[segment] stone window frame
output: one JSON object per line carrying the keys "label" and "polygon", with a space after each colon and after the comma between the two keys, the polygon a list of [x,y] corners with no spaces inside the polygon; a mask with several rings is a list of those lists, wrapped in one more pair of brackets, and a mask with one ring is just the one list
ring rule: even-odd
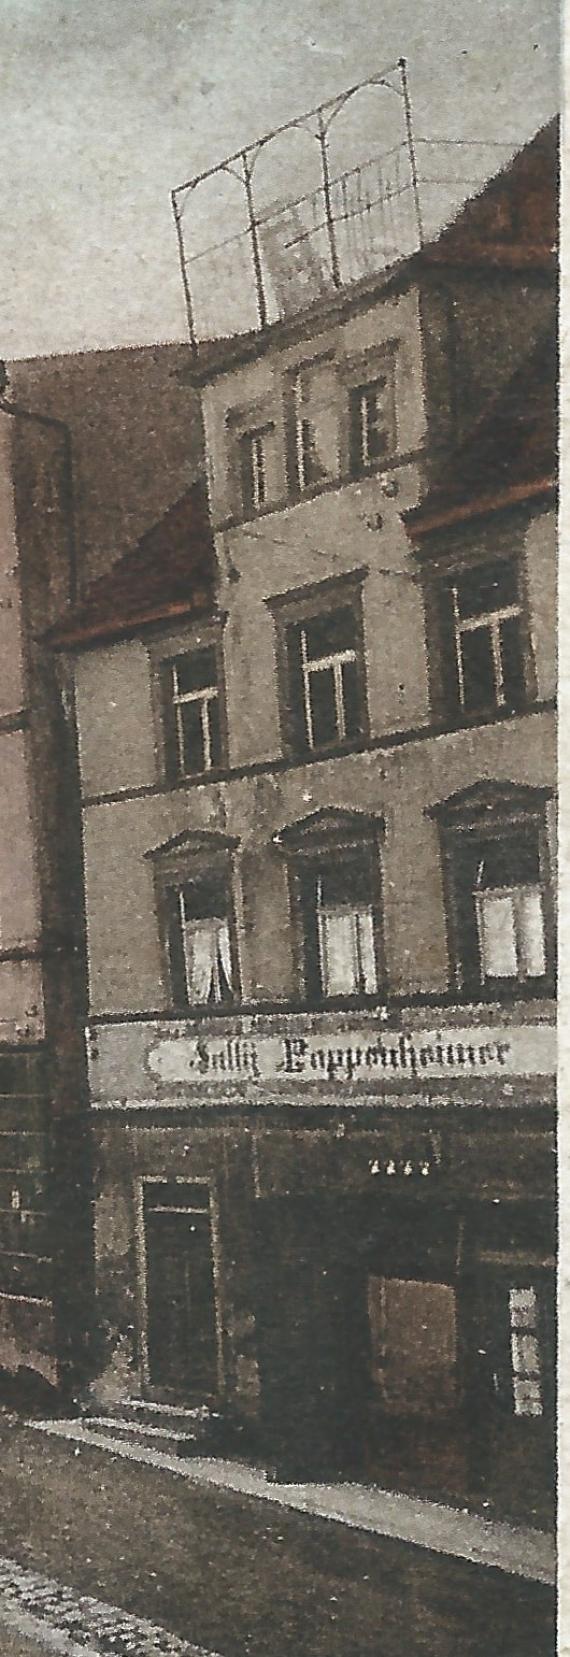
{"label": "stone window frame", "polygon": [[[264,601],[271,613],[275,629],[278,697],[283,752],[287,758],[301,762],[353,751],[365,746],[370,737],[362,587],[368,573],[367,566],[268,598]],[[357,736],[313,748],[309,742],[305,716],[304,695],[300,682],[301,668],[294,643],[294,633],[302,624],[350,608],[355,622],[355,658],[359,704],[360,730]]]}
{"label": "stone window frame", "polygon": [[[152,866],[160,941],[163,982],[167,990],[169,1012],[174,1016],[216,1017],[230,1014],[241,1006],[242,998],[242,978],[236,905],[236,854],[239,844],[238,838],[214,831],[188,830],[144,854]],[[232,974],[232,998],[213,1002],[189,999],[183,941],[179,912],[180,895],[187,886],[205,887],[212,882],[218,882],[227,900],[227,913]]]}
{"label": "stone window frame", "polygon": [[[436,821],[439,830],[442,854],[449,966],[453,989],[461,1001],[498,1001],[553,994],[555,985],[556,920],[545,806],[553,796],[553,789],[499,781],[488,781],[460,791],[442,802],[426,807],[426,815]],[[536,835],[547,971],[538,977],[482,976],[475,910],[469,918],[466,931],[464,912],[470,903],[466,885],[461,886],[461,854],[472,836],[474,848],[483,841],[515,839],[516,835]]]}
{"label": "stone window frame", "polygon": [[[363,1008],[383,1003],[387,992],[387,977],[383,914],[383,875],[381,852],[385,829],[384,816],[330,807],[320,810],[297,822],[287,825],[273,836],[273,843],[285,858],[288,868],[295,976],[303,999],[309,1009],[346,1008]],[[319,866],[325,863],[330,868],[331,858],[353,858],[356,852],[368,860],[371,878],[371,908],[373,923],[375,963],[377,984],[375,990],[369,993],[352,992],[337,996],[323,995],[318,954],[317,928],[314,915],[307,915],[307,877],[317,875]]]}

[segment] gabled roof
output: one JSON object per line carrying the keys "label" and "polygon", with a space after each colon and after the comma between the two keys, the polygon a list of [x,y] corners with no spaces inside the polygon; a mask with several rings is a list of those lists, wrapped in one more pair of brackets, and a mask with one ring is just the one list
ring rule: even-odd
{"label": "gabled roof", "polygon": [[49,633],[50,644],[59,649],[82,649],[135,632],[140,628],[163,620],[208,612],[213,608],[215,581],[215,554],[205,484],[200,480],[117,562],[107,575],[100,577],[88,586],[80,603]]}
{"label": "gabled roof", "polygon": [[503,268],[537,265],[554,266],[558,239],[559,120],[555,118],[532,138],[496,176],[491,179],[477,195],[467,201],[456,217],[419,256],[428,264],[492,264]]}
{"label": "gabled roof", "polygon": [[547,494],[553,489],[557,470],[557,356],[555,340],[550,329],[540,339],[507,384],[491,402],[468,437],[446,461],[442,476],[431,488],[420,505],[405,514],[406,526],[414,541],[455,523]]}

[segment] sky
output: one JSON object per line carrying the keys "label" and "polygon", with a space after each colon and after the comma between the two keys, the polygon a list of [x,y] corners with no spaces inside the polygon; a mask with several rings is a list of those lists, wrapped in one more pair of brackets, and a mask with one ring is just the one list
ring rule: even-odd
{"label": "sky", "polygon": [[558,105],[559,10],[555,0],[0,0],[0,54],[3,90],[0,147],[3,205],[1,224],[0,358],[185,339],[185,317],[169,190],[256,137],[405,54],[408,62],[416,135],[524,143]]}

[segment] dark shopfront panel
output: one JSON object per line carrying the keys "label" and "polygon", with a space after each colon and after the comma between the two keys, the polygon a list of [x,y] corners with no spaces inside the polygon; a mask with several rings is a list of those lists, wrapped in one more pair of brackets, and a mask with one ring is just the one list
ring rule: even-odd
{"label": "dark shopfront panel", "polygon": [[458,1202],[417,1192],[367,1196],[309,1194],[302,1197],[276,1197],[256,1202],[257,1258],[256,1300],[263,1431],[266,1448],[286,1475],[325,1476],[336,1471],[435,1496],[483,1501],[504,1511],[514,1504],[529,1521],[543,1522],[550,1503],[554,1329],[551,1223],[541,1204]]}

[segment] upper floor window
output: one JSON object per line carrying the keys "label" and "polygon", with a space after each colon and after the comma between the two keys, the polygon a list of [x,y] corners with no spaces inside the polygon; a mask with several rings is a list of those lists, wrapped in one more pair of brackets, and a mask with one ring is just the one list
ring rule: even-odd
{"label": "upper floor window", "polygon": [[184,998],[189,1005],[202,1004],[216,1005],[233,1001],[235,988],[231,946],[229,893],[223,884],[207,879],[183,885],[176,894],[182,951]]}
{"label": "upper floor window", "polygon": [[307,882],[307,925],[316,927],[316,947],[319,991],[324,999],[347,995],[374,994],[378,987],[374,934],[374,914],[368,857],[353,853],[350,857],[340,858],[334,867],[324,864],[312,871]]}
{"label": "upper floor window", "polygon": [[457,682],[457,694],[460,707],[467,715],[495,709],[506,710],[520,706],[525,697],[525,674],[522,615],[516,563],[511,559],[465,569],[454,578],[449,587],[453,636],[449,643],[454,653]]}
{"label": "upper floor window", "polygon": [[335,365],[328,359],[319,359],[298,369],[293,376],[291,384],[293,453],[292,468],[295,486],[301,493],[338,475],[339,461],[338,399]]}
{"label": "upper floor window", "polygon": [[290,858],[299,928],[305,989],[309,999],[320,1001],[376,995],[382,978],[380,924],[380,871],[375,827],[367,817],[362,822],[357,814],[328,810],[315,814],[304,822],[282,832],[276,839]]}
{"label": "upper floor window", "polygon": [[240,440],[242,499],[244,512],[248,516],[254,515],[262,510],[268,499],[268,465],[267,440],[272,427],[266,426],[243,434]]}
{"label": "upper floor window", "polygon": [[219,768],[222,757],[218,661],[215,646],[194,650],[177,658],[169,665],[171,705],[174,717],[176,772],[180,778]]}
{"label": "upper floor window", "polygon": [[163,943],[165,973],[172,1005],[182,1007],[206,1006],[213,1007],[229,1004],[239,998],[237,945],[232,895],[232,855],[236,842],[217,832],[186,831],[147,854],[154,864],[157,909]]}
{"label": "upper floor window", "polygon": [[549,978],[552,952],[550,936],[549,891],[546,863],[545,828],[542,814],[531,801],[525,814],[520,801],[509,800],[512,790],[507,790],[503,803],[489,801],[484,812],[464,802],[463,821],[460,801],[450,805],[448,821],[443,810],[457,974],[463,987],[469,992],[486,991],[490,993],[503,987],[544,986]]}
{"label": "upper floor window", "polygon": [[[479,714],[508,713],[524,704],[529,675],[523,606],[519,588],[519,569],[516,558],[501,558],[493,563],[476,563],[457,570],[438,586],[436,607],[437,629],[432,640],[431,678],[437,700],[437,685],[441,690],[441,713],[475,717]],[[431,613],[427,588],[428,626]]]}
{"label": "upper floor window", "polygon": [[344,606],[290,625],[287,632],[290,700],[300,745],[314,751],[354,741],[364,733],[363,665],[357,615],[352,607]]}
{"label": "upper floor window", "polygon": [[357,474],[374,469],[394,453],[395,441],[394,366],[390,353],[378,375],[351,389],[350,394],[351,436],[351,470]]}

